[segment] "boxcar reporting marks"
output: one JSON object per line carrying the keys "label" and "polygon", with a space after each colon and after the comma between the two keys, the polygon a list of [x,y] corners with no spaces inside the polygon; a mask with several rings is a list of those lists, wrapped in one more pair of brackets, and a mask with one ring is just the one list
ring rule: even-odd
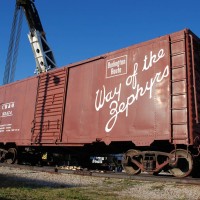
{"label": "boxcar reporting marks", "polygon": [[2,107],[1,105],[2,112],[1,117],[8,117],[13,115],[13,111],[12,110],[15,106],[15,102],[11,102],[7,103],[2,104]]}

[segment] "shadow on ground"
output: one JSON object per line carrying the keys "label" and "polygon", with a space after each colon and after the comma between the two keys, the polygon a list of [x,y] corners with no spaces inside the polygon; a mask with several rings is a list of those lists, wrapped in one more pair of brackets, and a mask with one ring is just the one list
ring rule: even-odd
{"label": "shadow on ground", "polygon": [[68,184],[55,182],[51,181],[39,180],[32,178],[21,177],[14,175],[16,174],[10,175],[4,175],[0,174],[0,188],[21,188],[19,187],[28,188],[44,188],[48,187],[57,188],[67,188],[76,187],[79,185],[72,184]]}

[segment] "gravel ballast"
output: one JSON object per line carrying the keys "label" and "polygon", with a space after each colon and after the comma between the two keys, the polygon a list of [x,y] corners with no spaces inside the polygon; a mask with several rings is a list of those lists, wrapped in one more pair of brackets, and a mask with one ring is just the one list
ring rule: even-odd
{"label": "gravel ballast", "polygon": [[142,181],[126,180],[110,178],[100,177],[84,176],[72,174],[58,174],[29,170],[14,168],[7,167],[3,166],[4,167],[0,167],[0,176],[1,182],[6,181],[15,181],[24,182],[28,185],[29,184],[41,186],[46,187],[57,187],[61,188],[78,187],[94,187],[95,185],[96,190],[104,188],[113,192],[117,194],[118,196],[129,197],[129,199],[135,199],[162,200],[166,199],[172,200],[176,199],[193,200],[200,200],[200,185],[178,184],[171,182],[168,183],[158,182]]}

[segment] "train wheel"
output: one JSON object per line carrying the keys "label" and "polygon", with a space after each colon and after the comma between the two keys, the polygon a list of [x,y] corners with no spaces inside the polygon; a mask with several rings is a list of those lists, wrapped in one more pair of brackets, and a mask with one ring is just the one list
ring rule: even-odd
{"label": "train wheel", "polygon": [[175,160],[174,165],[172,162],[171,169],[170,168],[169,171],[173,176],[178,177],[184,177],[188,176],[191,172],[193,168],[193,160],[191,154],[185,150],[181,149],[178,149],[173,151],[170,153],[174,156]]}
{"label": "train wheel", "polygon": [[4,162],[5,158],[4,160],[5,156],[5,152],[4,151],[0,151],[0,162]]}
{"label": "train wheel", "polygon": [[16,160],[17,156],[17,150],[14,148],[9,148],[7,153],[6,153],[4,162],[5,162],[9,164],[14,164]]}
{"label": "train wheel", "polygon": [[133,175],[135,175],[141,173],[141,170],[133,161],[141,162],[141,157],[137,154],[141,151],[135,150],[131,150],[133,149],[129,150],[124,154],[123,162],[122,160],[122,165],[126,173]]}

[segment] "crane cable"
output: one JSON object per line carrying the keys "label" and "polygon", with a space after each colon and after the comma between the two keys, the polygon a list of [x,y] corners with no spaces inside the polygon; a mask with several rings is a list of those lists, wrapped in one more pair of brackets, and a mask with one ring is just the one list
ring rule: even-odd
{"label": "crane cable", "polygon": [[23,17],[23,13],[22,8],[21,8],[16,5],[14,13],[13,21],[12,25],[10,38],[8,50],[7,55],[6,63],[4,72],[3,83],[4,84],[10,83],[14,81],[15,72],[16,68],[17,57],[18,53],[20,36],[21,36],[21,32]]}

